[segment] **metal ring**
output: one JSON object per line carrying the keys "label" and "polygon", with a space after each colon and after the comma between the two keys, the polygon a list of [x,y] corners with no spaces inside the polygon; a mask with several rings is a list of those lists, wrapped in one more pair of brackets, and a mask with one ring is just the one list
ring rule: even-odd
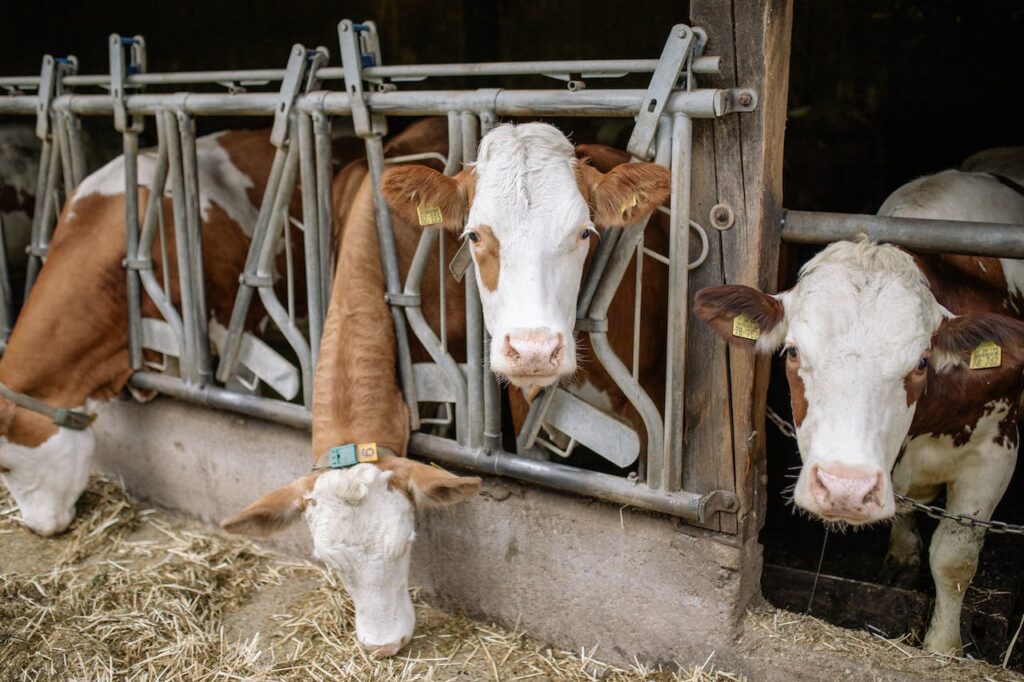
{"label": "metal ring", "polygon": [[699,224],[690,219],[689,224],[690,228],[696,231],[699,235],[701,239],[702,248],[700,256],[694,261],[688,264],[688,271],[694,270],[705,262],[709,253],[709,240],[705,229]]}

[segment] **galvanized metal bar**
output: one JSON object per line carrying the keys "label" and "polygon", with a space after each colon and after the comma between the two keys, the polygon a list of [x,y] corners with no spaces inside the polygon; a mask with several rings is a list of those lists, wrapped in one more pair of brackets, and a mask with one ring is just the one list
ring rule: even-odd
{"label": "galvanized metal bar", "polygon": [[7,245],[3,214],[0,212],[0,354],[2,354],[13,327],[14,312],[12,291],[10,282],[9,265],[7,255]]}
{"label": "galvanized metal bar", "polygon": [[[458,64],[390,65],[363,68],[363,74],[366,79],[419,80],[434,77],[477,76],[541,75],[569,73],[582,74],[584,78],[600,78],[617,77],[631,73],[651,73],[657,68],[658,59],[623,59],[619,60],[559,60],[528,62],[493,62]],[[262,69],[191,71],[172,73],[130,74],[124,81],[129,85],[189,85],[235,83],[243,85],[254,85],[283,80],[285,69]],[[66,77],[64,82],[70,86],[96,87],[109,85],[109,74],[83,74]],[[693,72],[700,74],[717,74],[720,70],[720,56],[703,56],[694,61]],[[38,88],[39,76],[0,77],[0,87],[21,88]],[[344,69],[339,66],[319,69],[318,77],[322,80],[339,80],[344,78]]]}
{"label": "galvanized metal bar", "polygon": [[171,375],[141,371],[133,374],[129,381],[131,386],[145,390],[151,390],[199,405],[228,410],[253,417],[270,420],[300,429],[309,429],[311,424],[311,414],[306,408],[291,403],[254,396],[223,389],[213,385],[201,386],[186,383]]}
{"label": "galvanized metal bar", "polygon": [[[138,133],[127,129],[123,134],[123,158],[125,197],[125,224],[126,254],[136,254],[138,250],[139,231],[138,202],[138,177],[137,170],[138,148]],[[142,333],[141,310],[141,291],[138,271],[131,267],[125,269],[126,283],[126,305],[128,313],[128,338],[130,367],[134,370],[142,369]]]}
{"label": "galvanized metal bar", "polygon": [[195,386],[200,386],[199,365],[197,358],[199,340],[196,328],[196,321],[199,315],[197,309],[197,301],[193,291],[193,280],[190,274],[189,260],[191,251],[189,242],[190,234],[188,227],[187,205],[181,143],[175,112],[165,111],[160,114],[164,119],[164,133],[167,139],[167,145],[169,165],[169,177],[171,181],[175,245],[182,321],[185,344],[180,350],[179,359],[182,377],[186,383]]}
{"label": "galvanized metal bar", "polygon": [[[144,289],[174,333],[178,343],[179,353],[186,343],[181,318],[170,299],[170,286],[166,249],[166,242],[163,233],[161,241],[162,268],[164,279],[163,286],[157,281],[152,268],[152,250],[158,226],[163,227],[163,200],[169,166],[168,143],[166,135],[164,117],[160,116],[156,120],[158,135],[158,145],[153,180],[150,186],[143,224],[136,251],[126,250],[128,258],[128,267],[136,269]],[[141,317],[141,312],[136,313]]]}
{"label": "galvanized metal bar", "polygon": [[622,228],[607,228],[602,234],[596,250],[589,267],[584,277],[577,303],[577,317],[585,316],[591,305],[598,286],[602,279],[610,258],[622,233]]}
{"label": "galvanized metal bar", "polygon": [[307,312],[309,323],[309,338],[311,358],[311,365],[316,368],[323,325],[322,287],[320,280],[322,273],[320,259],[326,255],[321,252],[321,229],[318,202],[320,190],[318,186],[312,118],[307,114],[297,114],[300,160],[300,180],[303,210],[303,237],[307,298]]}
{"label": "galvanized metal bar", "polygon": [[[466,343],[468,399],[468,446],[473,447],[483,446],[484,413],[484,393],[483,318],[478,287],[475,275],[466,277],[464,282],[466,299]],[[472,112],[462,112],[460,116],[461,126],[463,163],[475,162],[478,143],[478,120]]]}
{"label": "galvanized metal bar", "polygon": [[[388,295],[401,293],[401,281],[390,211],[380,189],[380,182],[384,169],[383,143],[380,136],[375,134],[367,137],[365,142],[369,171],[371,179],[380,254]],[[418,430],[419,424],[418,405],[409,344],[406,316],[402,307],[392,303],[391,307],[398,353],[399,380],[410,414],[410,430]]]}
{"label": "galvanized metal bar", "polygon": [[70,174],[73,187],[77,187],[86,177],[86,166],[82,136],[81,122],[79,118],[73,114],[63,111],[56,113],[60,118],[67,135],[71,159]]}
{"label": "galvanized metal bar", "polygon": [[74,189],[75,185],[72,169],[72,155],[69,141],[67,131],[61,120],[62,114],[55,112],[52,117],[51,126],[52,134],[59,150],[59,154],[65,199],[70,197]]}
{"label": "galvanized metal bar", "polygon": [[890,217],[867,215],[785,210],[782,220],[782,238],[785,242],[822,245],[841,240],[852,240],[863,234],[872,240],[896,244],[916,251],[1016,259],[1024,259],[1024,224],[1003,224]]}
{"label": "galvanized metal bar", "polygon": [[57,184],[57,175],[60,169],[58,146],[48,138],[42,141],[39,173],[31,233],[31,240],[28,251],[26,279],[24,290],[24,300],[28,301],[28,296],[37,278],[47,252],[53,227],[54,203],[54,194]]}
{"label": "galvanized metal bar", "polygon": [[183,268],[179,263],[179,277],[191,277],[191,294],[194,298],[194,328],[195,339],[193,344],[196,379],[200,385],[210,383],[212,375],[208,329],[208,310],[205,288],[202,221],[200,211],[200,195],[198,161],[196,149],[194,121],[188,114],[178,111],[174,113],[177,121],[181,154],[188,236],[188,268]]}
{"label": "galvanized metal bar", "polygon": [[685,369],[687,338],[688,300],[689,228],[691,180],[692,120],[677,113],[673,120],[671,157],[672,187],[670,224],[668,321],[665,402],[665,427],[664,450],[659,463],[656,452],[648,461],[648,485],[664,490],[677,490],[681,484],[684,433]]}
{"label": "galvanized metal bar", "polygon": [[[468,414],[469,397],[467,381],[455,360],[447,351],[426,320],[419,305],[405,307],[405,313],[412,331],[435,363],[439,366],[448,385],[455,396],[456,436],[460,443],[468,442],[469,419]],[[407,277],[403,293],[408,297],[419,297],[421,293],[421,284],[431,252],[440,234],[440,229],[424,228],[422,232]],[[446,313],[442,307],[442,319]]]}
{"label": "galvanized metal bar", "polygon": [[263,241],[254,276],[251,281],[258,290],[260,298],[270,318],[283,334],[295,353],[299,362],[302,379],[304,405],[310,406],[312,399],[312,366],[309,345],[284,306],[280,302],[274,288],[273,274],[279,239],[290,239],[288,214],[298,172],[299,154],[297,145],[293,142],[289,146],[284,170],[273,201],[266,237]]}
{"label": "galvanized metal bar", "polygon": [[671,92],[677,87],[680,76],[687,61],[691,58],[695,34],[691,28],[682,24],[676,24],[671,30],[645,95],[645,104],[639,111],[627,148],[630,154],[636,158],[649,159],[653,157],[651,146],[656,134],[659,120]]}
{"label": "galvanized metal bar", "polygon": [[577,468],[558,463],[522,457],[499,450],[485,453],[482,449],[465,447],[446,439],[424,434],[413,434],[410,440],[409,450],[414,454],[427,457],[441,463],[491,475],[506,476],[567,492],[600,498],[621,505],[627,505],[680,517],[690,521],[701,521],[714,511],[714,497],[688,492],[666,492],[640,485],[626,478]]}
{"label": "galvanized metal bar", "polygon": [[318,222],[319,228],[318,234],[320,259],[318,280],[321,288],[321,306],[320,321],[326,318],[332,286],[333,260],[334,253],[333,246],[334,222],[332,192],[333,174],[331,140],[331,120],[321,112],[313,112],[312,117],[313,128],[315,139],[315,149]]}
{"label": "galvanized metal bar", "polygon": [[286,164],[288,153],[288,149],[279,147],[275,152],[250,244],[228,327],[227,333],[216,375],[217,380],[226,384],[233,375],[243,336],[245,323],[255,289],[248,283],[256,274],[259,257],[268,234],[268,228],[275,199]]}

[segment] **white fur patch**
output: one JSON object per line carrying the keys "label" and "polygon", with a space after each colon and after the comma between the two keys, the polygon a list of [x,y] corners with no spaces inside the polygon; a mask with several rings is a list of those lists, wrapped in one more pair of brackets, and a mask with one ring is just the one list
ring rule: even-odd
{"label": "white fur patch", "polygon": [[[208,219],[208,212],[213,204],[219,206],[232,220],[236,222],[247,236],[252,236],[259,210],[251,203],[246,190],[254,186],[253,180],[232,163],[229,155],[217,140],[223,132],[196,138],[196,153],[199,173],[200,209],[204,221]],[[86,178],[78,187],[71,202],[69,216],[73,215],[74,204],[81,198],[96,194],[107,196],[123,195],[125,191],[124,166],[124,156],[119,156]],[[138,158],[138,181],[140,186],[150,187],[153,182],[156,166],[156,151],[152,149],[140,151]],[[171,183],[169,177],[163,195],[171,197]]]}

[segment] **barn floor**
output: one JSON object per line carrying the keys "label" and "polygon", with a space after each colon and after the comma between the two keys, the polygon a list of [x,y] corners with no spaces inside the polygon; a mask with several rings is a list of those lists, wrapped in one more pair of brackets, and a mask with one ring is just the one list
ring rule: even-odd
{"label": "barn floor", "polygon": [[[363,680],[732,680],[745,678],[715,670],[712,660],[697,668],[667,672],[641,667],[626,670],[599,663],[600,652],[559,652],[525,635],[444,612],[417,599],[417,636],[402,656],[384,661],[369,660],[353,642],[351,605],[337,580],[317,565],[271,553],[258,545],[219,533],[195,521],[164,511],[143,508],[128,498],[120,487],[97,477],[79,503],[79,517],[69,531],[54,540],[38,538],[19,525],[11,499],[0,490],[0,679],[53,680],[159,679],[220,680],[358,679]],[[814,619],[764,607],[748,614],[735,656],[742,656],[750,679],[827,678],[854,659],[860,664],[846,675],[866,679],[1024,679],[1006,671],[971,660],[933,658],[893,640],[825,625]],[[827,669],[815,662],[823,652],[830,657]]]}

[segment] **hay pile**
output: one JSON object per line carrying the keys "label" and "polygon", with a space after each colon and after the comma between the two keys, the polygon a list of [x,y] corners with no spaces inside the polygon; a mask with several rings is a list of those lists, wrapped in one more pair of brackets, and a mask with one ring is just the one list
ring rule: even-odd
{"label": "hay pile", "polygon": [[0,679],[7,680],[438,680],[687,680],[697,682],[741,679],[715,670],[710,663],[686,673],[651,670],[638,666],[628,671],[600,663],[591,652],[558,652],[528,637],[440,611],[416,600],[418,625],[415,639],[399,657],[383,661],[371,660],[355,644],[352,604],[335,576],[313,564],[285,560],[246,541],[222,535],[166,513],[139,509],[116,484],[96,477],[80,501],[78,518],[69,531],[56,539],[39,539],[18,524],[14,504],[0,487]]}

